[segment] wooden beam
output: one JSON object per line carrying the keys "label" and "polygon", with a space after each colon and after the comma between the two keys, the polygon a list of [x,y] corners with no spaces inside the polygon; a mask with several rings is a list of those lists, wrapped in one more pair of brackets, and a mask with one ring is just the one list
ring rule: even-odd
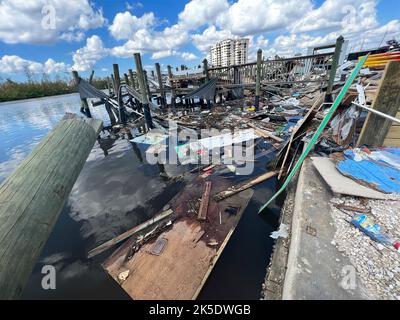
{"label": "wooden beam", "polygon": [[[386,67],[380,84],[378,89],[376,98],[373,103],[372,108],[382,112],[391,116],[396,116],[400,103],[400,61],[391,61]],[[366,145],[375,146],[382,146],[392,124],[390,120],[386,119],[374,114],[369,113],[365,121],[356,146]]]}
{"label": "wooden beam", "polygon": [[128,238],[157,222],[171,215],[174,212],[170,209],[169,209],[156,216],[149,220],[130,229],[118,236],[89,251],[88,256],[89,259],[109,249],[116,244]]}
{"label": "wooden beam", "polygon": [[198,214],[198,220],[206,220],[207,216],[208,207],[209,203],[210,193],[212,184],[211,181],[206,181],[205,183],[205,187],[204,192],[202,196],[201,202]]}
{"label": "wooden beam", "polygon": [[216,201],[220,201],[227,198],[232,196],[253,186],[262,182],[268,179],[277,175],[279,173],[276,171],[272,171],[261,175],[253,179],[238,186],[234,186],[226,190],[220,192],[213,196],[214,200]]}
{"label": "wooden beam", "polygon": [[58,124],[39,144],[30,154],[4,182],[0,187],[0,299],[16,299],[20,297],[44,245],[48,238],[70,192],[81,171],[102,127],[102,121],[94,119],[83,119],[69,113]]}

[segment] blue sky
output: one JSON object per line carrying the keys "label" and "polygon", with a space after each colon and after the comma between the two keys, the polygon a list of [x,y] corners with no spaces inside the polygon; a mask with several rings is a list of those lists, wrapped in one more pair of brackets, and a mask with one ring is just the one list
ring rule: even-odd
{"label": "blue sky", "polygon": [[[24,81],[26,69],[37,79],[44,73],[66,76],[72,68],[85,75],[93,68],[99,77],[111,73],[113,63],[119,63],[122,72],[134,66],[132,56],[134,52],[142,52],[143,65],[149,68],[159,61],[164,69],[169,64],[175,67],[184,64],[190,67],[197,66],[207,56],[209,45],[225,38],[246,37],[250,39],[250,59],[254,58],[257,49],[262,48],[265,56],[288,56],[298,53],[306,53],[307,47],[334,42],[341,33],[350,41],[349,49],[354,50],[371,48],[386,40],[393,38],[400,39],[400,1],[396,0],[259,0],[190,0],[146,0],[136,1],[114,0],[72,0],[68,1],[54,0],[1,0],[0,5],[0,77]],[[45,18],[50,29],[42,25]]]}

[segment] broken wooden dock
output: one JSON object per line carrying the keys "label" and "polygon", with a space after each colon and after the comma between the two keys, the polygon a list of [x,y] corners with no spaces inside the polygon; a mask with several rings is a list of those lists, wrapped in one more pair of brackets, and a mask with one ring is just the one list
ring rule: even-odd
{"label": "broken wooden dock", "polygon": [[[210,176],[207,181],[200,177],[196,178],[169,203],[170,207],[174,212],[174,220],[169,227],[165,229],[143,245],[130,258],[132,246],[137,242],[137,237],[132,237],[112,254],[105,262],[103,266],[107,271],[133,299],[171,299],[175,300],[188,299],[195,299],[199,294],[210,273],[225,247],[238,223],[253,194],[253,190],[249,189],[219,202],[210,197],[205,220],[198,220],[197,213],[198,209],[193,210],[193,199],[200,199],[205,189],[205,185],[212,186],[211,193],[216,193],[228,188],[228,181],[217,176]],[[197,202],[196,207],[201,203]]]}

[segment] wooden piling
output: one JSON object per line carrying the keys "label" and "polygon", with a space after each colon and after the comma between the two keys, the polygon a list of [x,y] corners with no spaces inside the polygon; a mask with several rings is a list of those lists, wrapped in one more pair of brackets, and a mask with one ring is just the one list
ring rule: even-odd
{"label": "wooden piling", "polygon": [[134,75],[132,69],[128,69],[129,77],[131,84],[130,84],[132,88],[134,88],[135,90],[136,87]]}
{"label": "wooden piling", "polygon": [[205,76],[205,82],[208,82],[209,80],[208,64],[208,63],[207,59],[204,59],[203,62],[203,72]]}
{"label": "wooden piling", "polygon": [[121,82],[120,77],[119,68],[118,64],[113,64],[114,79],[115,83],[116,93],[119,109],[119,119],[122,124],[126,124],[126,117],[122,101],[121,92]]}
{"label": "wooden piling", "polygon": [[144,77],[146,88],[147,93],[149,101],[153,100],[152,99],[151,91],[150,90],[149,83],[148,79],[147,72],[146,70],[143,70],[144,74]]}
{"label": "wooden piling", "polygon": [[139,81],[139,85],[141,96],[141,102],[143,107],[144,113],[145,118],[147,126],[151,129],[154,128],[151,115],[149,106],[149,102],[147,92],[142,65],[140,53],[135,53],[134,56],[137,72],[137,76]]}
{"label": "wooden piling", "polygon": [[341,52],[344,41],[344,40],[343,36],[339,36],[341,37],[338,37],[336,42],[334,56],[333,54],[333,59],[332,63],[329,77],[328,82],[326,94],[326,97],[329,97],[331,95],[338,65]]}
{"label": "wooden piling", "polygon": [[256,82],[255,101],[255,110],[258,111],[259,109],[260,90],[261,78],[261,73],[262,55],[262,51],[260,48],[257,52],[257,61],[256,78]]}
{"label": "wooden piling", "polygon": [[160,103],[162,108],[165,108],[166,106],[166,100],[164,88],[163,84],[161,71],[160,69],[160,65],[159,63],[155,63],[156,72],[159,86],[160,94]]}
{"label": "wooden piling", "polygon": [[93,81],[94,73],[95,73],[93,69],[91,72],[91,74],[89,78],[89,82],[91,85]]}
{"label": "wooden piling", "polygon": [[[376,97],[371,108],[393,117],[400,111],[399,107],[400,105],[400,61],[392,61],[387,64],[381,81],[377,91]],[[380,146],[384,145],[385,140],[392,125],[392,121],[372,113],[368,113],[359,137],[357,144],[357,146],[361,146],[365,144],[369,146]],[[394,146],[398,146],[399,142],[394,139],[387,145]],[[400,137],[397,133],[394,137]],[[400,127],[396,125],[394,128]]]}
{"label": "wooden piling", "polygon": [[130,85],[130,80],[129,82],[128,76],[125,72],[124,74],[124,80],[126,85]]}
{"label": "wooden piling", "polygon": [[34,267],[73,186],[80,173],[101,129],[102,121],[95,119],[83,119],[69,113],[58,124],[39,144],[8,178],[4,182],[0,187],[0,299],[16,299],[20,297]]}
{"label": "wooden piling", "polygon": [[[85,98],[81,98],[81,112],[83,112],[88,118],[92,118],[92,117],[87,99]],[[72,73],[76,85],[78,88],[78,86],[80,79],[79,75],[77,71],[73,70]]]}
{"label": "wooden piling", "polygon": [[172,69],[170,65],[167,66],[168,71],[168,75],[170,83],[171,89],[171,102],[172,108],[175,108],[176,100],[176,92],[174,87],[173,80]]}

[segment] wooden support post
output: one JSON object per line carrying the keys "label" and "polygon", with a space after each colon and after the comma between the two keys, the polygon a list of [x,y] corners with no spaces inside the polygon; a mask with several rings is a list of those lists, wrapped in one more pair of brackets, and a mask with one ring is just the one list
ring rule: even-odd
{"label": "wooden support post", "polygon": [[135,80],[134,75],[132,69],[128,69],[129,77],[131,84],[130,84],[132,88],[136,88]]}
{"label": "wooden support post", "polygon": [[69,113],[57,125],[3,183],[0,188],[0,299],[16,299],[20,297],[34,267],[73,186],[80,173],[101,129],[102,121],[95,119],[83,119]]}
{"label": "wooden support post", "polygon": [[207,59],[204,59],[203,62],[203,72],[205,76],[205,82],[207,83],[209,80],[208,63]]}
{"label": "wooden support post", "polygon": [[128,76],[125,72],[124,74],[124,80],[126,85],[130,85],[129,78],[128,80]]}
{"label": "wooden support post", "polygon": [[167,66],[168,71],[168,75],[170,83],[171,89],[171,102],[172,108],[175,108],[176,100],[176,92],[174,86],[173,80],[172,69],[170,65]]}
{"label": "wooden support post", "polygon": [[92,69],[91,74],[89,78],[89,82],[91,85],[93,80],[94,74],[94,69],[93,71]]}
{"label": "wooden support post", "polygon": [[161,71],[160,69],[160,65],[161,64],[157,63],[155,65],[158,82],[159,86],[160,94],[160,103],[162,108],[165,108],[166,106],[166,100],[164,88],[163,84]]}
{"label": "wooden support post", "polygon": [[[400,101],[400,61],[390,61],[385,68],[384,74],[378,88],[375,100],[373,102],[372,109],[382,112],[390,116],[395,117],[397,112],[399,111]],[[360,146],[365,144],[371,146],[382,146],[392,124],[392,121],[375,114],[369,113],[365,121],[356,146]]]}
{"label": "wooden support post", "polygon": [[115,80],[113,75],[112,74],[110,75],[113,89],[115,97],[117,94],[116,85]]}
{"label": "wooden support post", "polygon": [[140,53],[135,53],[134,56],[139,84],[141,96],[141,102],[143,107],[146,123],[149,129],[155,128],[154,127],[149,107],[149,102],[147,92],[142,65]]}
{"label": "wooden support post", "polygon": [[261,73],[262,55],[262,51],[260,48],[257,52],[257,62],[256,77],[256,81],[255,100],[255,110],[258,111],[259,109],[259,102],[261,91]]}
{"label": "wooden support post", "polygon": [[[81,112],[85,114],[88,118],[92,118],[92,116],[90,110],[89,105],[86,98],[81,98]],[[72,73],[76,85],[78,88],[78,86],[80,79],[79,75],[77,71],[73,70]]]}
{"label": "wooden support post", "polygon": [[111,94],[111,86],[110,81],[111,81],[109,76],[107,76],[107,86],[109,94],[110,96]]}
{"label": "wooden support post", "polygon": [[126,124],[126,117],[124,107],[122,101],[121,90],[120,85],[121,87],[121,82],[120,77],[119,68],[118,64],[113,64],[114,79],[115,83],[116,93],[119,109],[119,119],[122,124]]}
{"label": "wooden support post", "polygon": [[150,90],[149,83],[148,79],[147,72],[146,70],[143,70],[144,74],[145,83],[146,85],[146,89],[149,101],[153,100],[152,99],[151,91]]}
{"label": "wooden support post", "polygon": [[327,89],[326,96],[329,99],[331,99],[330,95],[331,95],[333,87],[335,77],[341,52],[343,43],[344,43],[344,39],[343,36],[339,36],[341,37],[338,37],[336,42],[334,56],[333,54],[333,59],[329,76]]}

